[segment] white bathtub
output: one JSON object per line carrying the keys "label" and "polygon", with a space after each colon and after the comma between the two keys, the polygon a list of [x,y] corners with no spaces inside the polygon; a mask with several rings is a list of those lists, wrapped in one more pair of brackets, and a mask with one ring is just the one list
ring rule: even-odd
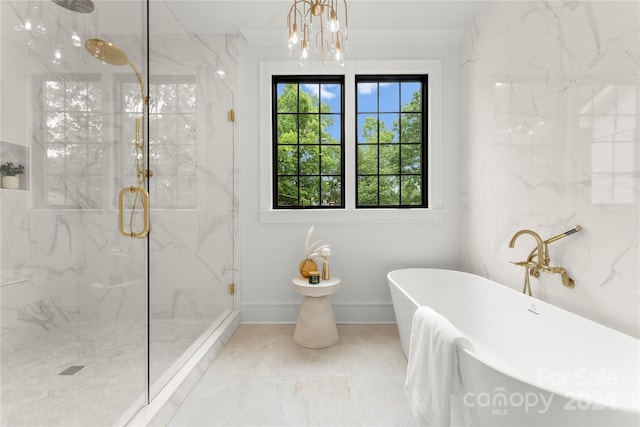
{"label": "white bathtub", "polygon": [[444,316],[472,341],[475,352],[463,351],[460,357],[460,372],[463,384],[462,393],[452,402],[452,419],[460,419],[465,411],[475,425],[525,426],[636,426],[640,425],[640,342],[636,339],[476,275],[451,270],[418,268],[391,271],[387,276],[404,354],[408,355],[412,317],[418,306],[429,306]]}

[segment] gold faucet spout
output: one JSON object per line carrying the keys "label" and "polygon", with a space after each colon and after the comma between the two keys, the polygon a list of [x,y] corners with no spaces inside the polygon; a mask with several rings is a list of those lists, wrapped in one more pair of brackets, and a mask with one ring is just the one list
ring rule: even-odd
{"label": "gold faucet spout", "polygon": [[528,234],[532,236],[536,241],[537,246],[529,257],[528,261],[531,261],[533,253],[535,252],[537,256],[537,267],[542,268],[545,257],[544,248],[544,243],[539,235],[535,232],[526,228],[515,233],[510,242],[508,247],[513,248],[517,239],[524,234]]}

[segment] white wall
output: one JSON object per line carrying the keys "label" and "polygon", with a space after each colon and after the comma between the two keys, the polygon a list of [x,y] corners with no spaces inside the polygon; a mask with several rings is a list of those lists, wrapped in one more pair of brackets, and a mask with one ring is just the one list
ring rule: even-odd
{"label": "white wall", "polygon": [[240,292],[239,300],[243,322],[295,322],[302,297],[293,291],[290,282],[298,273],[298,264],[304,257],[304,243],[308,227],[315,225],[314,237],[330,244],[332,249],[331,272],[342,279],[341,288],[331,297],[337,322],[394,322],[386,278],[388,270],[409,266],[433,266],[455,268],[459,265],[459,226],[460,195],[461,91],[461,46],[388,46],[349,51],[347,61],[442,60],[443,81],[442,168],[443,194],[441,220],[428,222],[320,222],[264,223],[260,221],[260,131],[260,116],[272,113],[260,108],[259,90],[261,84],[259,71],[261,61],[283,60],[290,65],[290,72],[294,74],[301,70],[298,61],[289,59],[286,46],[258,46],[245,43],[240,48],[240,93],[237,119],[239,128],[240,218],[239,248],[240,260],[236,264],[241,273],[238,283]]}
{"label": "white wall", "polygon": [[[533,229],[545,239],[580,224],[584,230],[550,245],[551,265],[563,265],[575,280],[575,289],[564,288],[558,275],[543,274],[539,279],[532,279],[534,296],[634,336],[640,335],[638,230],[639,222],[639,96],[640,14],[638,2],[533,2],[496,2],[477,17],[464,45],[464,98],[466,130],[464,137],[465,176],[464,197],[463,269],[483,275],[519,290],[523,287],[523,270],[509,262],[523,260],[535,242],[530,236],[521,237],[511,250],[508,245],[512,235],[521,228]],[[608,173],[613,166],[616,175]]]}

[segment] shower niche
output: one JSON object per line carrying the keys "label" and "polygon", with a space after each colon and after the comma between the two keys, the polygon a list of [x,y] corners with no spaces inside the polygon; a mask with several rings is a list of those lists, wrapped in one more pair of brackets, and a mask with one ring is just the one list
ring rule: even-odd
{"label": "shower niche", "polygon": [[[23,190],[29,190],[29,167],[28,163],[29,157],[29,147],[26,146],[5,141],[0,141],[0,165],[4,165],[8,164],[14,167],[21,165],[23,166],[21,173],[15,176],[18,178],[18,184],[17,188],[12,188],[10,189]],[[3,183],[2,188],[7,189]]]}

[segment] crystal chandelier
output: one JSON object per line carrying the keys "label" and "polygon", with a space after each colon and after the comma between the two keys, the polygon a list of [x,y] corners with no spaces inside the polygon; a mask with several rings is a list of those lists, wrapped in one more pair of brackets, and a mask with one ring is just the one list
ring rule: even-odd
{"label": "crystal chandelier", "polygon": [[[346,0],[295,0],[289,11],[287,20],[288,32],[288,43],[290,56],[293,52],[294,46],[300,44],[300,60],[301,66],[309,55],[310,44],[313,44],[315,53],[319,53],[323,69],[325,58],[332,56],[342,65],[344,65],[344,52],[348,40],[347,25],[347,9]],[[344,24],[341,28],[338,12],[338,3],[342,3],[342,11],[344,15]],[[316,25],[314,28],[314,17]]]}

